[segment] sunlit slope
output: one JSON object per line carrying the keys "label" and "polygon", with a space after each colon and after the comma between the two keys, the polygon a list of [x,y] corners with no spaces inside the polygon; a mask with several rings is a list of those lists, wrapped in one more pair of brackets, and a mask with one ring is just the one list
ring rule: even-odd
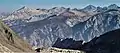
{"label": "sunlit slope", "polygon": [[31,52],[32,51],[31,46],[28,45],[27,42],[26,42],[21,39],[19,38],[21,37],[17,37],[19,36],[15,33],[6,25],[0,20],[0,52],[11,52],[9,51],[14,52]]}

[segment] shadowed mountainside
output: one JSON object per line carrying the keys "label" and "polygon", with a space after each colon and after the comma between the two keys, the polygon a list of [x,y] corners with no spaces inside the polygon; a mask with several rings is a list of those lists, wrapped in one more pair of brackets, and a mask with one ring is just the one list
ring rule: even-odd
{"label": "shadowed mountainside", "polygon": [[[78,42],[79,41],[75,41],[71,39],[72,40],[68,39],[65,39],[61,41],[57,41],[53,46],[53,47],[62,48],[68,49],[79,50],[85,51],[87,53],[120,53],[120,29],[116,29],[116,30],[111,31],[99,36],[100,37],[96,37],[94,38],[90,41],[86,43],[82,44],[81,43],[75,44],[74,43]],[[67,45],[66,43],[67,40]],[[72,43],[70,42],[73,41]],[[72,45],[73,43],[74,45]],[[66,48],[65,46],[66,44]],[[77,48],[76,46],[77,44]],[[67,46],[68,45],[70,46]]]}
{"label": "shadowed mountainside", "polygon": [[93,38],[90,42],[84,44],[82,48],[82,49],[88,53],[120,53],[120,37],[119,39],[120,35],[120,29],[116,29],[118,30],[114,30],[106,33],[102,35],[99,36],[101,37],[97,37]]}

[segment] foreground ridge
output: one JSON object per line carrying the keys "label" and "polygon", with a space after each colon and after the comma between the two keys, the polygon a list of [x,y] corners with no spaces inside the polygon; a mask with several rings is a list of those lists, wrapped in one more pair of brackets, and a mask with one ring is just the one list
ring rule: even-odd
{"label": "foreground ridge", "polygon": [[33,51],[30,45],[28,44],[26,44],[28,43],[24,41],[14,32],[6,25],[0,20],[0,52],[33,52]]}

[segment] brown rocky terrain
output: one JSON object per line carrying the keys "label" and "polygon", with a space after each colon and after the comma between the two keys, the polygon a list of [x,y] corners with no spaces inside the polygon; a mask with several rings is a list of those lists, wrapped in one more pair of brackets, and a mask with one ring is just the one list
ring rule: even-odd
{"label": "brown rocky terrain", "polygon": [[14,32],[6,25],[1,21],[0,22],[0,52],[33,52],[33,51],[31,47],[28,43],[27,45],[27,42],[26,42],[19,37],[18,36],[15,32]]}

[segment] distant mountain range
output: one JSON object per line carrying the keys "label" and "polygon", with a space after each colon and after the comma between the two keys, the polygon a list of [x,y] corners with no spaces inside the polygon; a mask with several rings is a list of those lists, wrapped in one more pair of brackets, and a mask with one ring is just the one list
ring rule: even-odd
{"label": "distant mountain range", "polygon": [[45,47],[49,47],[53,45],[58,38],[64,39],[67,38],[73,38],[75,40],[84,40],[84,42],[88,42],[89,41],[95,37],[97,37],[102,34],[109,31],[120,28],[120,7],[115,4],[113,4],[107,7],[96,7],[92,5],[90,5],[82,9],[77,9],[75,8],[73,9],[61,7],[56,7],[49,9],[43,9],[37,8],[39,9],[33,9],[26,7],[25,6],[13,12],[2,17],[1,19],[8,25],[17,33],[25,40],[27,40],[32,46]]}

